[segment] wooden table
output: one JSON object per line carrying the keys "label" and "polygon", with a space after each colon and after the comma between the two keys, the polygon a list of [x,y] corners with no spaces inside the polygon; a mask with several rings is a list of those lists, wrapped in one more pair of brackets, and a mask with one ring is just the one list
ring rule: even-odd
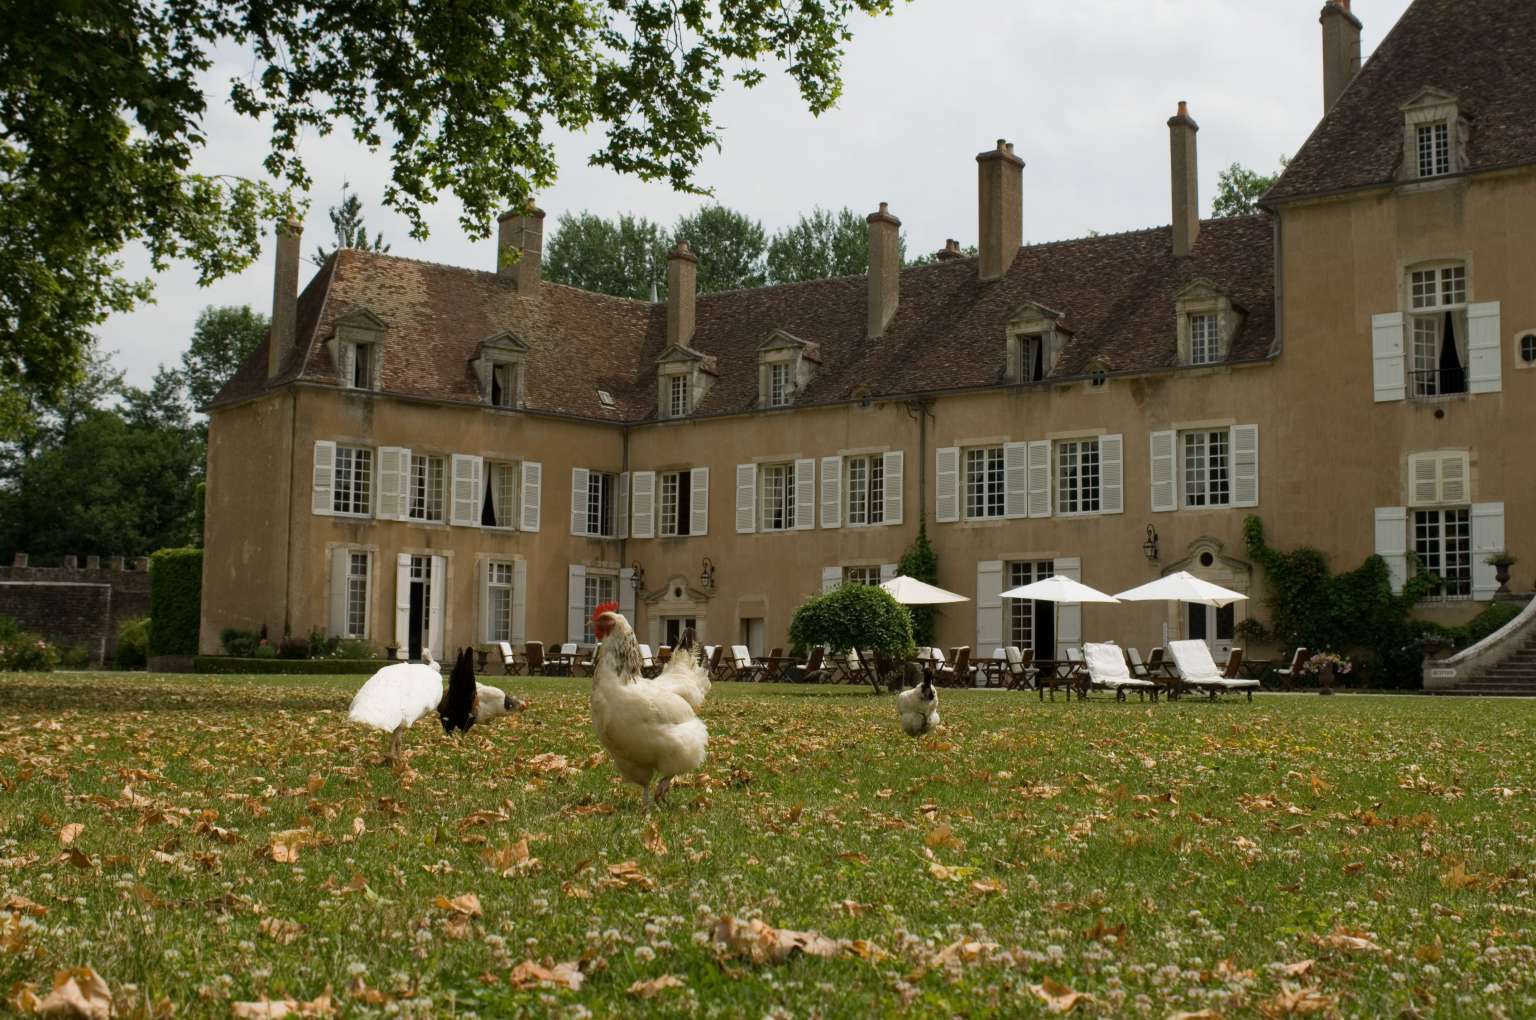
{"label": "wooden table", "polygon": [[579,650],[575,653],[564,653],[557,650],[545,652],[545,675],[570,676],[575,676],[575,668],[581,657]]}
{"label": "wooden table", "polygon": [[784,670],[791,665],[803,664],[804,660],[791,656],[767,656],[757,658],[756,663],[763,671],[762,680],[781,681],[785,679]]}
{"label": "wooden table", "polygon": [[1086,672],[1082,670],[1082,664],[1071,660],[1043,659],[1036,659],[1031,663],[1036,672],[1036,686],[1043,701],[1048,686],[1054,692],[1055,685],[1051,681],[1062,681],[1066,686],[1069,698],[1074,689],[1083,698],[1086,693]]}
{"label": "wooden table", "polygon": [[984,686],[988,687],[999,686],[1007,686],[1009,680],[1008,671],[1008,663],[1006,658],[972,658],[971,663],[984,677]]}
{"label": "wooden table", "polygon": [[1276,660],[1270,659],[1244,659],[1240,662],[1239,671],[1242,676],[1253,679],[1261,679],[1273,665]]}

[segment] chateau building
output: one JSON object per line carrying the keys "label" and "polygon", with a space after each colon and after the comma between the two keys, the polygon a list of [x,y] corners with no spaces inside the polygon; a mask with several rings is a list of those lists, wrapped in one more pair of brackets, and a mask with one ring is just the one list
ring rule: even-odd
{"label": "chateau building", "polygon": [[[1321,11],[1326,112],[1254,216],[1198,219],[1196,121],[1183,102],[1169,122],[1172,226],[1050,243],[1022,244],[1025,155],[1003,140],[977,156],[978,256],[964,258],[953,244],[932,266],[900,267],[897,218],[882,204],[870,217],[866,275],[724,293],[695,294],[696,256],[681,246],[668,257],[666,301],[650,303],[592,294],[541,279],[542,211],[503,216],[491,269],[456,268],[343,248],[300,291],[298,226],[279,232],[271,336],[211,405],[202,645],[215,652],[222,627],[313,628],[436,653],[495,640],[588,641],[592,606],[617,599],[650,644],[667,644],[691,624],[710,642],[783,645],[793,608],[827,585],[888,577],[925,517],[943,586],[974,599],[939,614],[939,642],[981,650],[1012,642],[1046,656],[1088,638],[1146,647],[1189,636],[1224,652],[1246,612],[1262,613],[1263,575],[1244,557],[1243,518],[1256,513],[1276,546],[1316,545],[1341,569],[1379,552],[1400,584],[1415,557],[1446,580],[1421,612],[1444,623],[1465,621],[1497,586],[1485,555],[1502,548],[1536,562],[1532,444],[1536,420],[1536,70],[1525,54],[1536,33],[1536,4],[1486,0],[1416,0],[1363,67],[1359,23],[1346,0],[1331,0]],[[1054,607],[999,598],[1007,587],[1058,572],[1114,593],[1180,568],[1254,596],[1228,610],[1154,604]]]}

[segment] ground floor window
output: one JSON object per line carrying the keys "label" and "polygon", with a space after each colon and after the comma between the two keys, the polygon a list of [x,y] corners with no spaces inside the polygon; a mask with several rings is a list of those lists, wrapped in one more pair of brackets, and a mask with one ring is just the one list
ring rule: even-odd
{"label": "ground floor window", "polygon": [[345,636],[351,638],[366,638],[368,634],[368,620],[369,554],[365,551],[353,551],[347,557]]}
{"label": "ground floor window", "polygon": [[881,581],[881,568],[877,566],[849,566],[843,568],[843,583],[850,584],[879,585]]}
{"label": "ground floor window", "polygon": [[663,620],[663,643],[668,647],[675,649],[686,631],[693,630],[697,635],[697,622],[695,618],[689,617],[668,617]]}
{"label": "ground floor window", "polygon": [[1466,599],[1472,596],[1471,533],[1469,507],[1415,511],[1413,515],[1414,535],[1414,550],[1423,569],[1440,577],[1444,584],[1435,598]]}
{"label": "ground floor window", "polygon": [[[1006,603],[1009,616],[1008,644],[1021,649],[1033,649],[1037,657],[1050,658],[1055,655],[1055,628],[1054,605],[1048,602],[1025,599],[1008,599]],[[1055,573],[1054,560],[1012,562],[1008,564],[1009,588],[1017,587],[1046,579]],[[988,650],[977,654],[991,654]]]}
{"label": "ground floor window", "polygon": [[505,562],[490,562],[487,572],[487,641],[510,641],[512,633],[513,582],[513,564]]}
{"label": "ground floor window", "polygon": [[596,640],[593,630],[593,618],[599,605],[617,601],[618,576],[610,574],[595,574],[589,571],[585,576],[583,626],[582,642],[591,644]]}

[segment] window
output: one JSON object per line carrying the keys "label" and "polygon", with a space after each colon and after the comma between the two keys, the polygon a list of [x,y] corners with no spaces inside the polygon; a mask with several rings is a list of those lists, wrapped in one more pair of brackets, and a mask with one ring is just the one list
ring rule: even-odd
{"label": "window", "polygon": [[1218,363],[1221,359],[1220,341],[1217,316],[1213,314],[1190,314],[1189,319],[1190,364],[1195,365]]}
{"label": "window", "polygon": [[374,353],[374,345],[367,343],[350,343],[345,345],[344,364],[344,384],[352,388],[363,389],[372,389]]}
{"label": "window", "polygon": [[585,576],[583,623],[583,643],[594,643],[593,620],[597,606],[607,603],[617,601],[617,590],[618,578],[611,574],[595,574],[589,571]]}
{"label": "window", "polygon": [[1057,471],[1058,514],[1086,514],[1100,512],[1100,453],[1098,439],[1061,441],[1057,445]]}
{"label": "window", "polygon": [[369,554],[365,551],[352,551],[347,556],[345,619],[345,638],[366,638],[368,634],[368,594]]}
{"label": "window", "polygon": [[791,392],[791,365],[786,362],[777,362],[768,365],[768,398],[767,403],[769,407],[782,407],[788,405]]}
{"label": "window", "polygon": [[442,522],[444,513],[444,458],[440,456],[417,454],[411,456],[408,518],[415,520]]}
{"label": "window", "polygon": [[878,455],[851,457],[847,459],[848,508],[847,519],[850,526],[883,524],[885,518],[884,481],[884,456]]}
{"label": "window", "polygon": [[691,471],[661,473],[660,532],[661,536],[685,536],[690,534],[691,506]]}
{"label": "window", "polygon": [[691,389],[688,375],[674,375],[669,379],[668,388],[668,416],[674,418],[686,417],[691,411]]}
{"label": "window", "polygon": [[1225,430],[1182,433],[1183,473],[1183,505],[1187,507],[1230,506],[1230,483],[1229,432]]}
{"label": "window", "polygon": [[843,584],[857,584],[877,586],[881,583],[881,568],[877,566],[851,566],[843,568]]}
{"label": "window", "polygon": [[1519,340],[1519,354],[1521,361],[1527,365],[1536,364],[1536,333],[1523,335]]}
{"label": "window", "polygon": [[1409,297],[1412,346],[1412,394],[1417,397],[1430,397],[1467,391],[1465,348],[1467,339],[1467,281],[1465,265],[1458,263],[1414,270],[1409,273]]}
{"label": "window", "polygon": [[1424,571],[1438,575],[1444,583],[1436,597],[1446,599],[1466,599],[1472,596],[1471,534],[1469,508],[1413,511],[1414,550]]}
{"label": "window", "polygon": [[788,530],[794,528],[796,495],[793,463],[762,466],[759,489],[761,493],[761,530],[766,531]]}
{"label": "window", "polygon": [[972,519],[1002,518],[1005,511],[1005,487],[1004,452],[1002,447],[990,447],[965,450],[965,463],[966,518]]}
{"label": "window", "polygon": [[[1008,644],[1021,649],[1034,649],[1037,655],[1048,658],[1054,658],[1055,639],[1053,631],[1054,619],[1054,603],[1024,599],[1008,599],[1006,603],[1008,614]],[[1008,564],[1009,589],[1045,579],[1055,574],[1054,560],[1013,562]]]}
{"label": "window", "polygon": [[1019,338],[1020,348],[1020,360],[1021,382],[1042,381],[1046,373],[1046,361],[1043,335],[1023,335]]}
{"label": "window", "polygon": [[492,363],[490,375],[490,402],[494,407],[513,408],[518,407],[518,393],[520,386],[519,367],[511,362]]}
{"label": "window", "polygon": [[609,391],[601,389],[597,389],[596,393],[600,403],[605,409],[613,409],[617,406],[615,400]]}
{"label": "window", "polygon": [[611,536],[615,534],[615,493],[617,486],[617,476],[611,473],[591,472],[588,477],[587,510],[587,534],[598,536]]}
{"label": "window", "polygon": [[483,527],[498,528],[514,528],[516,521],[519,476],[517,464],[502,462],[488,462],[485,474],[485,485],[480,522]]}
{"label": "window", "polygon": [[486,641],[511,641],[512,621],[514,564],[506,562],[492,562],[487,565],[487,630]]}
{"label": "window", "polygon": [[1420,125],[1417,130],[1417,160],[1419,177],[1430,177],[1448,174],[1452,171],[1451,160],[1450,131],[1449,123],[1441,122]]}
{"label": "window", "polygon": [[339,514],[366,515],[370,513],[371,503],[372,450],[365,448],[338,447],[335,452],[335,471],[332,504],[333,512]]}

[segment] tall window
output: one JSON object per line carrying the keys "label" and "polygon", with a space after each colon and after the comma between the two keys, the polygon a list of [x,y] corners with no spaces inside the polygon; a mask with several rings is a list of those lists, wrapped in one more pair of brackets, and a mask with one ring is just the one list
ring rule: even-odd
{"label": "tall window", "polygon": [[1005,488],[1004,455],[1002,447],[966,449],[965,481],[966,493],[966,517],[970,519],[998,518],[1004,516],[1005,502]]}
{"label": "tall window", "polygon": [[492,406],[510,408],[517,406],[517,395],[519,386],[518,366],[503,362],[493,364],[491,369],[490,390],[490,401]]}
{"label": "tall window", "polygon": [[503,462],[488,462],[485,474],[485,483],[480,522],[482,526],[494,528],[515,528],[518,488],[518,472],[516,464]]}
{"label": "tall window", "polygon": [[490,562],[487,571],[487,641],[510,641],[512,632],[513,578],[513,564],[504,562]]}
{"label": "tall window", "polygon": [[372,389],[375,345],[368,343],[350,343],[344,346],[343,365],[344,384],[352,388],[363,389]]}
{"label": "tall window", "polygon": [[759,490],[761,494],[761,529],[765,531],[788,530],[794,527],[796,497],[793,464],[780,464],[762,466]]}
{"label": "tall window", "polygon": [[415,520],[441,522],[444,518],[444,457],[412,453],[411,459],[410,494],[408,517]]}
{"label": "tall window", "polygon": [[691,413],[691,394],[689,377],[685,375],[674,375],[669,379],[668,390],[669,397],[668,406],[668,416],[672,418],[685,417]]}
{"label": "tall window", "polygon": [[347,562],[345,636],[351,638],[366,638],[368,634],[368,586],[369,554],[365,551],[355,551],[348,554]]}
{"label": "tall window", "polygon": [[1044,380],[1046,368],[1045,362],[1044,339],[1043,335],[1036,334],[1019,336],[1020,352],[1020,380],[1026,382]]}
{"label": "tall window", "polygon": [[587,534],[599,536],[611,536],[615,534],[615,494],[617,483],[617,475],[593,471],[588,475],[587,514]]}
{"label": "tall window", "polygon": [[660,534],[664,536],[685,536],[690,534],[691,504],[691,471],[665,472],[660,477],[661,492],[660,497]]}
{"label": "tall window", "polygon": [[[1008,644],[1021,649],[1036,649],[1037,656],[1054,657],[1054,635],[1045,633],[1049,630],[1052,620],[1053,604],[1026,599],[1008,599],[1006,603],[1009,615]],[[1046,579],[1054,574],[1054,561],[1014,561],[1008,564],[1009,576],[1009,587],[1016,587]],[[1038,638],[1046,647],[1046,655],[1036,643]],[[1037,626],[1037,616],[1045,616]]]}
{"label": "tall window", "polygon": [[1449,174],[1451,170],[1450,132],[1448,122],[1420,125],[1417,130],[1418,177],[1430,177]]}
{"label": "tall window", "polygon": [[588,572],[585,577],[584,595],[583,628],[582,642],[591,643],[595,641],[593,630],[593,618],[597,606],[605,603],[617,601],[617,589],[618,577],[610,574],[596,574]]}
{"label": "tall window", "polygon": [[1410,271],[1409,276],[1409,299],[1412,334],[1412,365],[1413,395],[1420,397],[1467,392],[1467,383],[1465,370],[1467,282],[1465,265],[1458,263]]}
{"label": "tall window", "polygon": [[847,459],[848,508],[847,519],[850,526],[880,524],[884,522],[884,457],[877,455],[851,457]]}
{"label": "tall window", "polygon": [[786,362],[778,362],[768,365],[768,407],[780,407],[788,405],[791,388],[791,365]]}
{"label": "tall window", "polygon": [[367,515],[371,508],[372,449],[337,446],[335,453],[335,472],[332,509],[337,514]]}
{"label": "tall window", "polygon": [[1469,508],[1414,511],[1414,549],[1424,570],[1438,575],[1444,583],[1437,597],[1448,599],[1464,599],[1472,596],[1471,536]]}
{"label": "tall window", "polygon": [[1188,319],[1190,347],[1190,364],[1195,365],[1218,363],[1221,359],[1217,316],[1213,314],[1191,314]]}
{"label": "tall window", "polygon": [[1098,439],[1057,442],[1057,488],[1058,512],[1062,514],[1098,513],[1100,509],[1100,453]]}
{"label": "tall window", "polygon": [[843,569],[843,584],[859,584],[877,586],[881,583],[881,571],[879,566],[848,566]]}
{"label": "tall window", "polygon": [[1230,479],[1229,434],[1228,430],[1189,432],[1182,434],[1183,472],[1183,505],[1187,507],[1230,506]]}

